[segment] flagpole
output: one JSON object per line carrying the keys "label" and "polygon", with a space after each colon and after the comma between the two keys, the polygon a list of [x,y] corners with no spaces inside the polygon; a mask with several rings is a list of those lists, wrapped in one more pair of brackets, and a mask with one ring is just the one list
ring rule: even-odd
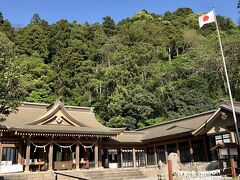
{"label": "flagpole", "polygon": [[239,136],[239,133],[238,128],[236,115],[235,110],[234,104],[233,102],[231,90],[229,81],[228,74],[226,66],[225,58],[222,45],[219,29],[216,16],[215,9],[213,9],[214,13],[215,22],[218,36],[219,43],[221,51],[221,54],[223,62],[224,70],[226,78],[228,90],[230,99],[231,105],[233,116],[235,126],[236,130],[237,137],[236,140],[237,138],[237,142],[240,146]]}

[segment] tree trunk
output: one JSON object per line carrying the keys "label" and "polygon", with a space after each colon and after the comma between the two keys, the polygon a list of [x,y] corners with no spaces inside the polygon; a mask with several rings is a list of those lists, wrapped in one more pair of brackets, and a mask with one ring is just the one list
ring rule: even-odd
{"label": "tree trunk", "polygon": [[108,60],[108,67],[111,67],[111,63],[109,57],[107,58]]}
{"label": "tree trunk", "polygon": [[89,104],[91,104],[92,100],[91,92],[89,90]]}
{"label": "tree trunk", "polygon": [[168,59],[171,64],[171,49],[172,48],[168,47]]}
{"label": "tree trunk", "polygon": [[176,52],[178,58],[179,55],[179,50],[176,46]]}
{"label": "tree trunk", "polygon": [[146,72],[145,67],[144,65],[143,72],[144,82],[145,84],[146,78]]}
{"label": "tree trunk", "polygon": [[96,69],[95,72],[98,73],[98,65],[96,65]]}
{"label": "tree trunk", "polygon": [[102,93],[102,88],[101,83],[100,81],[99,90],[99,95],[101,101]]}

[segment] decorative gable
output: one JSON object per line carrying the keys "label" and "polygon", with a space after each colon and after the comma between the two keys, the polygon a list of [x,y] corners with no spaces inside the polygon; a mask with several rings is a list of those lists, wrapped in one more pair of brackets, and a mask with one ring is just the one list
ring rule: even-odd
{"label": "decorative gable", "polygon": [[65,108],[63,103],[59,101],[58,101],[53,104],[54,105],[49,106],[48,110],[40,117],[32,123],[30,124],[33,125],[56,125],[71,126],[82,127],[86,127],[86,125],[81,123],[70,115]]}
{"label": "decorative gable", "polygon": [[42,125],[49,125],[47,124],[52,125],[64,125],[77,126],[73,124],[68,120],[64,117],[62,116],[54,116],[56,117],[52,117],[54,118],[49,120],[48,121],[41,124]]}

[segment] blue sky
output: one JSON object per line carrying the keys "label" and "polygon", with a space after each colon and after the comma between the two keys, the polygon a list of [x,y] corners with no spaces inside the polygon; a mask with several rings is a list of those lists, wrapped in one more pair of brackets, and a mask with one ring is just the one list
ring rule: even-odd
{"label": "blue sky", "polygon": [[143,9],[148,10],[146,11],[162,14],[167,11],[174,11],[180,7],[188,7],[192,8],[195,13],[206,12],[210,10],[214,7],[218,15],[230,17],[236,24],[240,14],[238,14],[237,4],[238,0],[114,0],[46,0],[0,0],[0,10],[3,14],[4,18],[9,20],[14,25],[26,25],[30,22],[31,18],[34,13],[39,13],[40,17],[47,20],[50,23],[54,23],[61,19],[66,19],[71,22],[71,21],[75,20],[80,23],[88,21],[90,23],[102,22],[102,18],[105,16],[111,16],[115,22],[118,22],[124,18],[133,16],[137,12]]}

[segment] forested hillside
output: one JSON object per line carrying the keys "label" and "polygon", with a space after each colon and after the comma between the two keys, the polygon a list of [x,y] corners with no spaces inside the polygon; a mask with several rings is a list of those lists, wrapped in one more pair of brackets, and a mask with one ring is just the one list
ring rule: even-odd
{"label": "forested hillside", "polygon": [[[44,103],[52,103],[58,98],[64,99],[66,105],[89,106],[94,107],[99,120],[109,127],[127,127],[133,129],[142,127],[163,121],[206,111],[216,108],[222,99],[227,99],[228,95],[217,37],[214,24],[207,25],[200,29],[198,25],[198,14],[194,14],[191,9],[181,8],[173,12],[167,12],[163,15],[148,12],[144,10],[135,14],[133,17],[124,19],[116,24],[110,16],[103,17],[103,22],[94,24],[71,22],[62,19],[51,25],[45,20],[41,19],[38,14],[34,14],[31,21],[26,27],[15,28],[0,12],[0,112],[6,114],[21,101]],[[238,27],[228,18],[217,16],[222,37],[232,91],[235,100],[240,100],[240,35]]]}

